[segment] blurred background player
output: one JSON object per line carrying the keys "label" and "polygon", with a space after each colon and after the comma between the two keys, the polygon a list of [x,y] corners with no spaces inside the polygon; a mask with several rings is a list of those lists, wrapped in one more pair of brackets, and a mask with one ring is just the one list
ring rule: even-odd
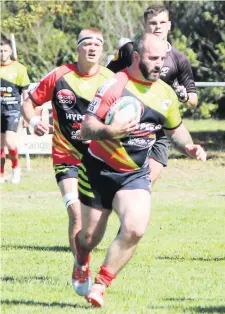
{"label": "blurred background player", "polygon": [[37,135],[41,136],[48,132],[50,127],[40,120],[40,116],[36,114],[33,104],[36,106],[40,106],[49,101],[52,101],[53,113],[53,125],[52,154],[56,180],[58,184],[68,212],[69,220],[68,232],[70,247],[74,256],[76,251],[75,244],[75,235],[81,228],[80,204],[78,198],[78,174],[80,162],[82,155],[86,153],[89,144],[80,137],[80,127],[90,101],[93,97],[98,87],[114,73],[99,64],[103,51],[103,37],[100,30],[93,28],[88,28],[81,31],[78,37],[77,47],[78,61],[74,64],[69,64],[63,65],[50,72],[29,95],[23,105],[24,117],[27,122],[34,127],[34,131]]}
{"label": "blurred background player", "polygon": [[108,61],[107,68],[109,69],[115,73],[116,73],[121,70],[127,66],[130,66],[132,61],[131,56],[133,49],[133,43],[131,39],[127,38],[121,38],[118,43],[116,55],[112,58],[111,59],[109,63]]}
{"label": "blurred background player", "polygon": [[11,59],[12,53],[12,48],[11,41],[2,37],[0,45],[0,57],[1,61],[0,74],[1,84],[0,88],[1,92],[0,100],[1,104],[1,166],[0,183],[4,183],[6,179],[4,173],[5,161],[6,157],[5,152],[5,145],[8,150],[8,155],[12,164],[12,175],[11,179],[12,183],[17,184],[20,182],[21,176],[21,170],[19,164],[19,160],[17,144],[17,132],[20,120],[21,102],[21,94],[24,100],[28,93],[28,87],[30,83],[26,68],[25,66],[18,62]]}
{"label": "blurred background player", "polygon": [[[159,77],[168,84],[173,87],[180,101],[183,102],[186,107],[193,108],[197,106],[198,100],[191,66],[188,60],[184,54],[178,51],[173,47],[170,44],[167,40],[168,33],[171,27],[171,22],[169,19],[169,12],[164,6],[156,4],[151,4],[144,12],[144,26],[145,32],[154,34],[167,42],[167,54]],[[151,178],[152,184],[156,181],[160,174],[163,167],[167,165],[168,161],[168,151],[170,144],[162,130],[157,136],[157,140],[152,149],[149,161],[151,172]],[[118,60],[111,61],[107,67],[111,69],[113,72],[117,72],[125,67],[130,65],[132,61],[130,51],[133,43],[129,43],[120,48],[121,51],[127,49],[126,53],[129,57],[120,59],[120,50]]]}

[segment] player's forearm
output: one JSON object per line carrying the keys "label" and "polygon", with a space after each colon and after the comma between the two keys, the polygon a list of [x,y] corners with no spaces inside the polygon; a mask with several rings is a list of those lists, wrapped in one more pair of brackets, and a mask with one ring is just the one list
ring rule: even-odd
{"label": "player's forearm", "polygon": [[24,100],[23,105],[21,109],[22,114],[24,119],[29,123],[32,117],[33,117],[37,114],[35,114],[35,110],[34,110],[32,102],[29,97],[28,95]]}
{"label": "player's forearm", "polygon": [[180,152],[185,155],[190,156],[187,152],[184,145],[193,144],[193,142],[190,134],[183,124],[181,124],[177,129],[173,130],[165,130],[165,132],[167,136],[170,140],[176,149]]}
{"label": "player's forearm", "polygon": [[110,131],[110,126],[103,124],[100,120],[99,122],[96,118],[87,115],[85,119],[82,124],[81,129],[81,135],[83,139],[88,140],[99,140],[108,139],[112,138],[112,135]]}
{"label": "player's forearm", "polygon": [[198,97],[196,93],[188,93],[188,101],[183,104],[188,108],[195,108],[197,106],[198,102]]}
{"label": "player's forearm", "polygon": [[28,97],[28,89],[26,89],[22,91],[23,103]]}

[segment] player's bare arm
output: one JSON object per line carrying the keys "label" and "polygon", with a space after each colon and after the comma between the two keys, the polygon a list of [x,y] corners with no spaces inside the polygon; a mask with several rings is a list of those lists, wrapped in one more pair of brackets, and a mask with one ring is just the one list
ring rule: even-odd
{"label": "player's bare arm", "polygon": [[28,93],[25,98],[24,99],[24,100],[22,108],[22,114],[24,119],[29,123],[29,122],[34,115],[35,115],[35,111],[31,100],[28,95]]}
{"label": "player's bare arm", "polygon": [[190,93],[189,94],[184,86],[179,86],[175,91],[180,101],[184,104],[186,108],[195,108],[197,106],[198,102],[198,98],[197,94],[192,92]]}
{"label": "player's bare arm", "polygon": [[23,117],[34,129],[34,133],[39,136],[41,136],[47,133],[48,133],[50,125],[48,125],[40,120],[40,116],[37,116],[31,100],[28,96],[28,94],[23,103],[22,110],[21,110]]}
{"label": "player's bare arm", "polygon": [[81,130],[81,134],[82,138],[89,140],[99,140],[110,139],[116,137],[122,136],[123,134],[127,134],[135,130],[137,125],[137,120],[133,119],[128,122],[120,121],[119,115],[119,111],[118,113],[115,113],[114,120],[112,124],[110,125],[106,125],[99,120],[99,119],[94,116],[90,115],[87,114],[82,124]]}
{"label": "player's bare arm", "polygon": [[23,100],[24,102],[26,98],[27,100],[28,94],[28,89],[24,89],[22,93]]}
{"label": "player's bare arm", "polygon": [[182,123],[178,128],[171,130],[165,130],[166,135],[167,135],[177,150],[181,152],[183,154],[204,162],[206,161],[207,154],[201,146],[193,143],[191,136],[189,132]]}
{"label": "player's bare arm", "polygon": [[198,102],[198,97],[196,93],[188,93],[188,99],[185,103],[185,106],[188,108],[195,108],[197,106]]}

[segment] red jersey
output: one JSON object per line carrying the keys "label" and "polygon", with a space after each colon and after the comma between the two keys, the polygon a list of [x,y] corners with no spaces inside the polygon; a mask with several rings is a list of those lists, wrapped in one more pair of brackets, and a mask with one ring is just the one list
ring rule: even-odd
{"label": "red jersey", "polygon": [[49,101],[52,101],[53,113],[53,125],[54,129],[52,143],[53,164],[67,163],[77,165],[79,165],[83,154],[87,151],[87,145],[81,141],[80,132],[80,127],[87,109],[89,103],[93,97],[98,87],[113,74],[110,70],[100,65],[97,72],[90,76],[79,73],[75,64],[67,64],[57,68],[48,74],[29,95],[32,101],[37,105],[41,105]]}

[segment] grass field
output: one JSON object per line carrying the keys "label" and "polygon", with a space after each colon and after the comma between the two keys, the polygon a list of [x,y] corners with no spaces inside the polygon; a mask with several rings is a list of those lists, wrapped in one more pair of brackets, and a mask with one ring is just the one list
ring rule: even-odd
{"label": "grass field", "polygon": [[[205,164],[184,158],[172,150],[169,167],[165,168],[160,180],[154,185],[152,213],[150,225],[133,258],[107,291],[106,304],[103,309],[94,309],[83,299],[74,294],[70,283],[73,259],[67,244],[67,215],[53,175],[50,158],[37,157],[31,160],[32,171],[23,170],[23,180],[19,186],[14,186],[8,183],[1,187],[2,204],[1,221],[2,266],[1,275],[2,283],[1,287],[2,313],[18,314],[35,313],[74,313],[78,314],[95,313],[122,314],[171,313],[225,313],[225,134],[225,121],[208,121],[185,121],[196,141],[202,143],[208,149],[209,159]],[[106,249],[118,230],[118,221],[116,216],[112,213],[105,237],[97,249],[93,252],[91,266],[94,274],[99,270]],[[21,164],[25,168],[25,160],[21,158]]]}

